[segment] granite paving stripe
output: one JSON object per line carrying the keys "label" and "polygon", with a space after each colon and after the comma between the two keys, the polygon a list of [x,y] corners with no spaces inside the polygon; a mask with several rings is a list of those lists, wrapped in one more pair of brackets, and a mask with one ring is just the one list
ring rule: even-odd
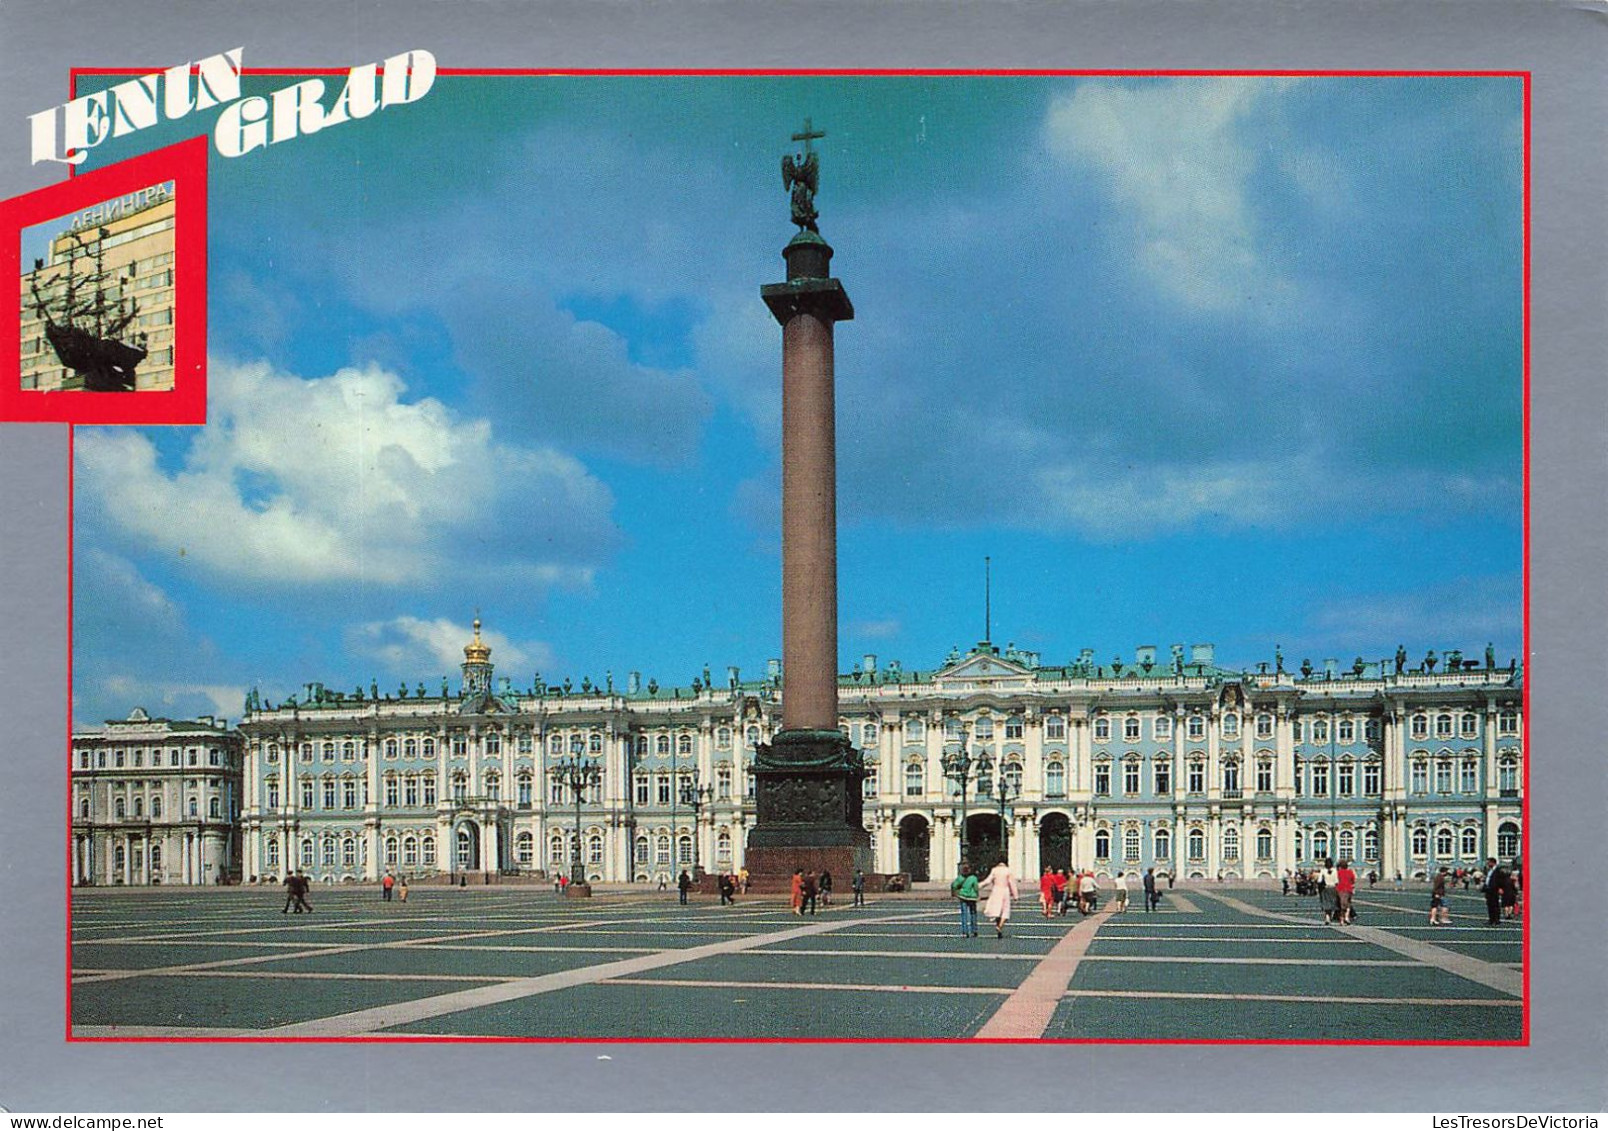
{"label": "granite paving stripe", "polygon": [[1085,961],[1079,969],[1072,988],[1161,992],[1178,991],[1237,994],[1264,993],[1302,996],[1354,990],[1381,997],[1411,997],[1461,999],[1489,997],[1489,989],[1432,966],[1416,965],[1373,968],[1365,967],[1331,968],[1328,963],[1260,964],[1173,962],[1146,963]]}
{"label": "granite paving stripe", "polygon": [[1008,987],[934,985],[890,985],[871,983],[803,983],[744,981],[722,981],[678,978],[656,979],[610,978],[597,985],[626,985],[657,988],[674,987],[780,990],[797,990],[871,993],[984,994],[1002,997],[1012,992]]}
{"label": "granite paving stripe", "polygon": [[1096,934],[1112,912],[1099,912],[1081,922],[1043,958],[1023,982],[976,1033],[979,1039],[1035,1039],[1040,1038],[1053,1017],[1058,999],[1070,983]]}
{"label": "granite paving stripe", "polygon": [[[1040,953],[971,953],[960,951],[851,950],[811,949],[788,946],[767,946],[751,954],[845,958],[862,958],[903,961],[911,960],[1012,961],[1037,962],[1045,956]],[[981,942],[973,942],[972,946],[979,946]]]}
{"label": "granite paving stripe", "polygon": [[[1426,942],[1394,934],[1382,928],[1352,925],[1334,928],[1339,931],[1482,985],[1516,997],[1523,996],[1523,974]],[[1261,914],[1271,914],[1229,897],[1214,894],[1216,899],[1236,909]]]}
{"label": "granite paving stripe", "polygon": [[1218,1000],[1242,1002],[1287,1002],[1345,1004],[1370,1004],[1432,1006],[1517,1007],[1523,1004],[1509,999],[1460,999],[1393,997],[1374,997],[1351,995],[1312,995],[1241,993],[1237,994],[1178,991],[1153,991],[1068,989],[1063,997],[1095,997],[1184,1000]]}
{"label": "granite paving stripe", "polygon": [[682,977],[721,981],[729,980],[811,984],[878,983],[892,986],[978,984],[1015,988],[1029,971],[1018,955],[1000,954],[991,961],[969,961],[954,955],[915,959],[899,954],[844,958],[834,955],[799,955],[779,949],[761,948],[734,954],[707,957],[675,970],[666,968],[642,973],[644,981]]}
{"label": "granite paving stripe", "polygon": [[375,1008],[419,998],[433,998],[445,993],[465,991],[466,983],[432,980],[338,979],[300,980],[196,975],[185,977],[142,977],[72,987],[72,1024],[116,1025],[121,1024],[182,1026],[195,1025],[262,1030],[322,1017],[333,999],[352,1007]]}
{"label": "granite paving stripe", "polygon": [[1163,963],[1183,966],[1207,964],[1271,966],[1282,965],[1319,968],[1356,967],[1378,968],[1387,967],[1419,967],[1421,963],[1410,960],[1396,960],[1307,957],[1296,958],[1280,957],[1202,956],[1162,955],[1091,955],[1084,956],[1087,962]]}
{"label": "granite paving stripe", "polygon": [[[882,986],[863,991],[757,987],[747,988],[652,986],[606,982],[579,986],[543,996],[517,999],[464,1012],[425,1018],[385,1029],[383,1037],[461,1034],[569,1039],[595,1037],[629,1039],[713,1036],[729,1040],[796,1040],[851,1037],[862,1039],[967,1038],[995,1008],[999,995],[971,993],[890,993]],[[720,1068],[710,1078],[711,1095],[719,1095]]]}
{"label": "granite paving stripe", "polygon": [[423,975],[435,973],[503,980],[552,973],[596,963],[599,957],[583,950],[560,952],[516,952],[487,949],[475,951],[447,952],[432,946],[422,946],[284,958],[260,964],[253,968],[267,972],[298,972],[303,971],[344,972],[381,975],[390,972]]}
{"label": "granite paving stripe", "polygon": [[784,931],[673,951],[666,951],[608,962],[582,969],[552,973],[501,984],[442,994],[432,998],[352,1011],[316,1020],[282,1026],[278,1031],[283,1036],[350,1036],[402,1025],[471,1008],[495,1004],[601,981],[610,977],[634,974],[717,955],[727,954],[776,941],[830,931],[841,925],[863,922],[848,918],[800,925]]}
{"label": "granite paving stripe", "polygon": [[[379,981],[467,982],[479,984],[499,980],[499,976],[486,974],[468,975],[437,973],[425,973],[329,971],[256,968],[252,970],[216,970],[207,972],[207,978],[262,978],[278,980],[298,980]],[[146,970],[127,972],[141,977],[188,977],[186,972]],[[125,973],[111,970],[85,971],[85,974]]]}
{"label": "granite paving stripe", "polygon": [[200,1039],[213,1039],[237,1037],[260,1036],[260,1030],[206,1026],[73,1025],[70,1030],[71,1039],[131,1038]]}

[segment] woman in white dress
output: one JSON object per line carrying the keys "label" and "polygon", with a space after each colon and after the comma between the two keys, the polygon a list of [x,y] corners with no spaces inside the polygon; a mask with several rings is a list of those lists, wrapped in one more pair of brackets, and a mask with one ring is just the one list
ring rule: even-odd
{"label": "woman in white dress", "polygon": [[993,919],[996,927],[996,937],[1003,937],[1003,926],[1010,918],[1013,899],[1019,895],[1017,880],[1003,858],[992,869],[985,881],[985,885],[990,889],[984,909],[985,917]]}

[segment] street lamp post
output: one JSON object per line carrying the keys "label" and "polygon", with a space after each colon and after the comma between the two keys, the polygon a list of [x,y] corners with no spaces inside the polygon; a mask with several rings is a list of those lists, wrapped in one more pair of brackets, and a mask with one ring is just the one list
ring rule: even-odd
{"label": "street lamp post", "polygon": [[695,774],[691,783],[688,784],[681,798],[682,802],[691,809],[693,817],[693,849],[692,872],[696,878],[700,865],[698,844],[697,840],[701,810],[709,801],[713,793],[713,788],[707,784],[699,785]]}
{"label": "street lamp post", "polygon": [[986,753],[977,759],[973,758],[966,743],[966,736],[963,729],[958,750],[944,754],[941,759],[941,766],[946,779],[958,784],[961,796],[959,842],[961,860],[965,862],[967,853],[966,827],[969,787],[974,778],[980,777],[984,762],[989,758]]}
{"label": "street lamp post", "polygon": [[581,840],[581,809],[584,791],[601,782],[602,770],[597,760],[585,759],[578,753],[554,766],[553,773],[559,782],[571,790],[575,800],[575,837],[571,871],[571,882],[585,882]]}

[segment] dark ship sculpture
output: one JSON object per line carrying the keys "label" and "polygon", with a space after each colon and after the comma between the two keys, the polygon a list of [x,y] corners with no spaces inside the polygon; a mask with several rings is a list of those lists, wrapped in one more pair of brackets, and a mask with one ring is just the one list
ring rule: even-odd
{"label": "dark ship sculpture", "polygon": [[[83,389],[93,392],[131,392],[136,388],[136,368],[147,357],[145,334],[124,336],[139,314],[137,301],[123,292],[132,285],[132,277],[119,278],[109,286],[111,275],[104,267],[105,244],[110,233],[102,227],[92,249],[83,232],[70,233],[76,246],[66,262],[66,271],[41,280],[44,261],[37,258],[30,290],[35,311],[44,323],[44,334],[62,364],[81,378]],[[93,269],[86,273],[78,269],[83,261],[93,259]]]}

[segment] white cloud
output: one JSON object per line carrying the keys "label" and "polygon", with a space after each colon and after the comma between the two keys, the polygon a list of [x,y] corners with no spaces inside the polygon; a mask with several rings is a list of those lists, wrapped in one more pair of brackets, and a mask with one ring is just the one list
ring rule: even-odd
{"label": "white cloud", "polygon": [[1195,309],[1218,310],[1240,307],[1251,292],[1266,292],[1272,267],[1258,250],[1255,220],[1245,191],[1258,154],[1242,135],[1242,123],[1262,99],[1285,90],[1294,80],[1228,78],[1183,78],[1139,85],[1109,80],[1089,80],[1052,103],[1045,122],[1045,141],[1052,153],[1079,171],[1092,171],[1132,217],[1135,259],[1155,283]]}
{"label": "white cloud", "polygon": [[[444,618],[429,620],[404,615],[384,621],[370,622],[354,626],[347,633],[347,645],[352,653],[375,660],[394,672],[411,673],[438,669],[451,673],[464,661],[463,647],[472,637],[472,627]],[[503,634],[482,626],[481,638],[492,649],[491,660],[500,670],[523,669],[534,664],[538,668],[552,665],[554,653],[545,642],[515,643]]]}
{"label": "white cloud", "polygon": [[81,506],[101,522],[160,554],[184,557],[223,578],[290,584],[359,581],[382,585],[415,584],[485,571],[537,584],[589,584],[594,563],[616,542],[609,490],[578,461],[550,447],[524,448],[496,442],[488,420],[463,418],[432,397],[406,401],[402,379],[373,365],[311,380],[277,372],[264,364],[232,364],[214,360],[210,367],[209,425],[195,437],[177,470],[165,468],[153,441],[134,430],[84,430],[77,444],[77,491]]}
{"label": "white cloud", "polygon": [[[94,703],[128,704],[128,708],[118,707],[119,717],[125,717],[134,706],[141,707],[154,716],[188,720],[204,714],[226,720],[239,720],[247,690],[244,685],[194,683],[178,681],[149,680],[137,675],[119,672],[101,677],[89,691],[89,699]],[[75,727],[98,726],[102,719],[75,720]],[[75,715],[80,706],[75,701]]]}
{"label": "white cloud", "polygon": [[1036,476],[1046,515],[1057,524],[1073,528],[1091,537],[1106,539],[1170,532],[1204,520],[1222,520],[1237,525],[1270,521],[1283,509],[1289,484],[1280,482],[1280,472],[1267,466],[1245,463],[1219,463],[1184,467],[1165,466],[1142,469],[1123,467],[1103,470],[1089,467],[1060,466],[1043,470]]}

